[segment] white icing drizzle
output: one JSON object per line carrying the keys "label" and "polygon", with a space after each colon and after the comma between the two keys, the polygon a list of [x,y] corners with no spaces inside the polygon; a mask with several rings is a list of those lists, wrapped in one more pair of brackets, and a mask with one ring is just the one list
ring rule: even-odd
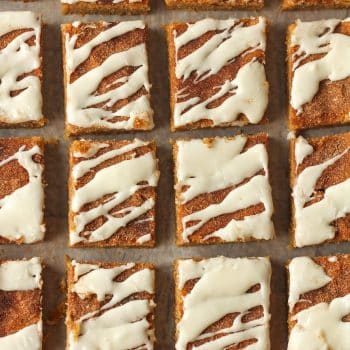
{"label": "white icing drizzle", "polygon": [[[335,32],[336,27],[342,22],[348,22],[349,18],[342,21],[335,19],[324,20],[309,22],[296,21],[296,26],[291,35],[291,45],[299,47],[293,56],[293,68],[294,73],[292,81],[291,92],[291,104],[298,114],[302,112],[304,104],[311,102],[314,97],[317,93],[321,81],[326,80],[335,81],[344,79],[350,76],[350,66],[348,63],[350,60],[350,36],[340,33]],[[321,58],[302,64],[301,61],[315,54],[322,54]]]}
{"label": "white icing drizzle", "polygon": [[77,293],[80,298],[84,298],[88,295],[95,294],[100,302],[104,301],[108,297],[112,298],[96,311],[87,314],[81,317],[76,323],[79,327],[80,333],[77,338],[71,331],[68,336],[69,340],[68,350],[83,350],[88,348],[101,349],[125,350],[143,348],[149,350],[153,349],[154,332],[146,317],[152,312],[155,305],[153,302],[146,299],[137,299],[118,305],[123,300],[138,292],[146,292],[154,294],[154,271],[147,268],[142,269],[134,273],[122,282],[115,282],[116,277],[127,270],[131,269],[136,265],[131,263],[112,268],[103,268],[96,265],[86,264],[80,264],[73,261],[73,268],[80,271],[73,273],[76,277],[72,291]]}
{"label": "white icing drizzle", "polygon": [[[35,257],[28,260],[15,260],[2,262],[0,266],[0,290],[7,291],[20,291],[33,290],[42,287],[42,280],[41,276],[42,268],[41,263],[39,258]],[[1,337],[0,338],[0,348],[3,350],[42,350],[42,323],[41,319],[36,323],[21,329],[14,333]]]}
{"label": "white icing drizzle", "polygon": [[296,134],[295,131],[289,131],[287,135],[287,139],[288,141],[292,140],[296,138]]}
{"label": "white icing drizzle", "polygon": [[324,286],[329,283],[332,279],[325,273],[323,267],[314,262],[311,258],[307,257],[298,257],[293,259],[292,259],[288,267],[289,271],[289,297],[288,301],[290,312],[292,311],[296,303],[300,301],[300,296],[305,293],[318,289]]}
{"label": "white icing drizzle", "polygon": [[[191,260],[180,260],[178,266],[178,289],[182,289],[187,281],[194,279],[199,279],[194,286],[190,293],[183,297],[183,315],[177,326],[177,333],[176,350],[186,350],[189,343],[225,333],[225,335],[215,340],[193,347],[197,350],[211,350],[224,349],[229,346],[250,339],[256,339],[256,342],[249,346],[249,350],[269,349],[270,345],[269,338],[269,322],[270,318],[269,309],[270,283],[271,267],[268,258],[239,258],[235,259],[222,257],[218,257],[199,261]],[[239,313],[230,327],[211,333],[203,333],[206,328],[231,313]],[[258,306],[262,306],[264,314],[261,318],[247,322],[241,320],[249,310]],[[261,285],[258,291],[247,293],[249,289],[257,284]]]}
{"label": "white icing drizzle", "polygon": [[[221,215],[234,212],[260,203],[264,204],[265,210],[259,214],[248,216],[241,220],[231,220],[226,226],[215,231],[204,238],[218,237],[224,241],[235,241],[240,238],[271,239],[275,233],[271,219],[273,208],[271,190],[268,179],[268,158],[266,147],[262,144],[258,144],[242,152],[247,140],[247,136],[239,135],[232,139],[216,138],[209,145],[199,139],[184,141],[177,141],[178,152],[177,165],[177,183],[176,188],[180,194],[180,204],[185,204],[199,195],[216,191],[240,184],[244,180],[251,177],[248,182],[230,191],[221,203],[210,205],[206,208],[188,215],[182,219],[183,233],[183,241],[188,242],[190,236],[204,225],[211,219]],[[190,221],[199,221],[195,224],[186,228]],[[266,173],[263,175],[255,175],[262,170]],[[185,191],[181,193],[183,187],[188,187]]]}
{"label": "white icing drizzle", "polygon": [[17,332],[11,334],[0,338],[0,348],[3,350],[42,350],[42,322],[41,320],[37,323],[23,328]]}
{"label": "white icing drizzle", "polygon": [[[235,121],[243,113],[251,123],[258,123],[263,117],[268,103],[268,86],[266,80],[264,65],[254,59],[240,68],[234,80],[227,80],[220,86],[215,87],[212,96],[203,101],[198,97],[190,97],[186,87],[176,93],[176,102],[174,110],[174,125],[178,127],[204,119],[210,119],[216,125]],[[226,65],[233,62],[239,55],[256,50],[265,50],[266,42],[265,34],[266,28],[266,19],[260,16],[256,24],[244,27],[237,19],[220,20],[206,19],[190,24],[185,32],[177,36],[174,31],[174,39],[177,57],[180,48],[210,31],[218,31],[208,41],[199,48],[183,58],[176,60],[176,78],[184,80],[188,79],[192,73],[196,74],[195,83],[216,74]],[[218,106],[214,108],[207,107],[212,103],[229,94],[229,96]]]}
{"label": "white icing drizzle", "polygon": [[142,244],[143,244],[150,241],[152,237],[151,236],[150,234],[145,234],[147,235],[144,235],[140,237],[137,239],[137,243]]}
{"label": "white icing drizzle", "polygon": [[[41,67],[40,50],[41,24],[40,16],[28,11],[26,12],[15,11],[11,12],[4,11],[0,13],[0,37],[14,31],[26,29],[24,32],[16,36],[7,46],[0,50],[0,120],[7,123],[17,123],[31,121],[37,121],[42,119],[42,107],[41,84],[40,79],[34,75],[29,74],[24,79],[17,79],[24,74],[29,73]],[[34,45],[30,46],[27,42],[31,37],[35,37]],[[11,96],[11,92],[23,90],[15,96]]]}
{"label": "white icing drizzle", "polygon": [[7,291],[19,291],[30,290],[38,288],[41,288],[42,283],[41,278],[42,266],[39,258],[33,258],[29,260],[6,261],[0,264],[0,290]]}
{"label": "white icing drizzle", "polygon": [[[67,87],[66,85],[67,98],[66,113],[68,123],[80,127],[101,127],[113,129],[133,129],[136,121],[142,119],[148,122],[153,126],[152,118],[153,114],[149,99],[150,85],[148,79],[148,70],[147,55],[145,43],[134,46],[127,50],[111,54],[101,65],[88,71],[73,82],[69,83],[71,74],[90,56],[92,50],[102,44],[129,32],[139,29],[146,29],[143,21],[127,21],[114,24],[109,28],[110,23],[105,23],[106,29],[80,47],[75,48],[78,37],[78,33],[70,37],[67,32],[65,36]],[[126,66],[134,67],[135,71],[128,76],[112,83],[115,87],[104,93],[98,95],[96,91],[102,80]],[[143,88],[148,92],[115,111],[107,110],[115,105],[118,101],[129,98]],[[92,107],[102,103],[103,107]]]}
{"label": "white icing drizzle", "polygon": [[334,263],[338,261],[338,260],[337,256],[330,256],[328,259],[328,261]]}
{"label": "white icing drizzle", "polygon": [[12,241],[13,240],[23,239],[23,243],[33,243],[44,238],[45,227],[42,223],[43,217],[44,193],[42,179],[43,166],[41,164],[34,162],[33,157],[36,154],[42,154],[40,147],[36,145],[29,150],[25,150],[25,146],[20,147],[16,153],[5,159],[0,162],[0,168],[11,161],[17,161],[27,171],[29,179],[28,183],[0,199],[0,235]]}
{"label": "white icing drizzle", "polygon": [[298,165],[302,164],[305,158],[313,153],[313,148],[306,140],[306,139],[301,136],[299,136],[296,141],[295,144],[295,156],[296,164]]}
{"label": "white icing drizzle", "polygon": [[[297,176],[292,195],[295,209],[295,245],[298,247],[320,243],[335,237],[335,229],[332,223],[337,219],[343,217],[350,212],[350,178],[344,181],[329,187],[324,191],[323,199],[315,203],[305,207],[305,204],[311,200],[315,190],[315,186],[323,171],[336,162],[348,152],[349,148],[320,164],[307,167]],[[299,159],[301,154],[311,154],[306,140],[299,137],[295,143],[305,151],[299,151]],[[308,152],[304,153],[307,148]]]}
{"label": "white icing drizzle", "polygon": [[291,332],[288,346],[288,350],[299,350],[301,349],[316,350],[324,349],[345,350],[350,348],[350,322],[345,322],[341,319],[350,313],[350,294],[333,299],[330,304],[324,303],[319,303],[296,314],[293,319],[297,321]]}
{"label": "white icing drizzle", "polygon": [[[145,200],[140,206],[134,207],[129,207],[119,210],[118,213],[110,213],[112,209],[126,200],[139,190],[149,186],[156,187],[158,182],[159,174],[157,167],[157,162],[153,153],[149,152],[136,158],[134,153],[129,160],[127,159],[99,170],[95,175],[86,185],[74,190],[71,203],[76,228],[70,232],[70,241],[72,245],[82,241],[95,242],[107,239],[120,229],[149,211],[155,204],[152,198]],[[149,143],[136,139],[117,149],[113,149],[91,159],[82,160],[73,167],[72,172],[73,181],[75,182],[89,171],[100,164],[107,160],[131,151],[148,144]],[[94,231],[88,231],[84,230],[85,226],[102,215],[108,220]],[[98,206],[86,211],[80,211],[85,204],[92,202],[101,198],[106,195],[111,195],[111,197]],[[145,234],[138,243],[142,244],[149,236]],[[92,147],[100,149],[95,142]],[[142,182],[147,182],[144,184],[139,184]],[[87,152],[91,153],[89,149]]]}

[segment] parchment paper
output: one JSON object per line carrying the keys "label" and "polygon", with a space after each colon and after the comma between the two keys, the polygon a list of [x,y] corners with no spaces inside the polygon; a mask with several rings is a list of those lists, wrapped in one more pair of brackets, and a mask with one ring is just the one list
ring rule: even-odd
{"label": "parchment paper", "polygon": [[[331,10],[280,12],[278,0],[268,0],[265,9],[261,11],[233,11],[211,12],[167,11],[162,0],[152,0],[152,12],[145,16],[64,16],[60,14],[60,0],[42,0],[26,3],[20,1],[0,0],[0,10],[31,10],[42,14],[46,26],[44,34],[44,111],[50,123],[44,128],[36,129],[0,130],[0,137],[41,135],[47,138],[57,138],[60,144],[48,146],[46,154],[46,208],[47,234],[44,242],[29,246],[0,246],[0,258],[19,258],[35,256],[43,257],[46,265],[44,276],[44,288],[45,350],[63,350],[65,346],[65,328],[63,318],[55,325],[47,325],[56,308],[65,299],[60,285],[65,276],[64,255],[77,259],[109,261],[149,261],[157,265],[157,293],[156,330],[158,341],[157,350],[174,350],[173,292],[172,263],[176,257],[213,257],[221,254],[229,257],[250,256],[271,256],[273,265],[271,308],[272,315],[271,330],[272,350],[282,350],[287,348],[287,297],[285,263],[290,257],[306,255],[310,256],[350,252],[350,243],[336,244],[293,250],[288,248],[289,203],[288,166],[288,152],[286,114],[285,30],[288,24],[299,18],[306,20],[329,18],[344,18],[350,15],[348,10]],[[99,249],[91,248],[73,249],[67,248],[68,237],[67,218],[67,176],[68,170],[67,147],[69,143],[63,136],[64,120],[60,24],[76,20],[117,20],[143,18],[151,29],[149,51],[153,101],[156,127],[153,131],[111,136],[91,136],[96,139],[112,138],[119,139],[130,139],[135,137],[157,140],[161,174],[157,207],[157,247],[153,249],[139,249],[121,248]],[[243,128],[234,128],[171,133],[169,129],[169,108],[166,46],[162,25],[172,21],[189,21],[211,16],[217,18],[254,16],[258,14],[268,16],[271,25],[268,37],[267,72],[270,85],[269,124],[261,126],[247,126]],[[233,244],[177,248],[174,242],[175,229],[174,210],[173,176],[170,138],[183,137],[198,137],[239,134],[242,130],[247,133],[266,131],[270,134],[270,174],[274,196],[275,214],[274,219],[277,237],[274,241],[255,243]],[[350,131],[350,126],[305,131],[305,136],[316,136]]]}

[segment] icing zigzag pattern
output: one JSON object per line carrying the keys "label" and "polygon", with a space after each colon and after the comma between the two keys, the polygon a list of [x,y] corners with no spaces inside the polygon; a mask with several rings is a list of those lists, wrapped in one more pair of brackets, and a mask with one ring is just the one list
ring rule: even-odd
{"label": "icing zigzag pattern", "polygon": [[233,349],[266,350],[270,348],[269,333],[269,322],[270,318],[269,309],[270,283],[271,267],[268,258],[248,258],[234,259],[223,257],[197,261],[190,259],[178,261],[178,275],[177,286],[181,301],[177,301],[177,314],[179,318],[177,325],[177,333],[176,350],[203,350]]}
{"label": "icing zigzag pattern", "polygon": [[130,22],[111,23],[103,22],[82,24],[73,22],[72,33],[65,32],[66,72],[66,97],[67,101],[66,110],[67,123],[82,128],[121,129],[149,129],[153,127],[153,113],[150,103],[150,86],[148,78],[148,70],[146,46],[146,31],[145,24],[141,21],[128,21]]}
{"label": "icing zigzag pattern", "polygon": [[[19,123],[24,122],[37,121],[42,118],[42,110],[41,83],[38,72],[41,67],[40,49],[41,23],[40,17],[31,12],[4,12],[0,12],[0,38],[4,39],[0,47],[0,121],[6,123]],[[2,46],[7,39],[10,39],[6,46]]]}
{"label": "icing zigzag pattern", "polygon": [[95,243],[107,240],[124,228],[133,225],[136,233],[130,238],[133,245],[140,245],[150,241],[153,237],[152,227],[149,223],[154,221],[155,189],[159,177],[153,144],[136,139],[132,141],[126,141],[117,143],[111,142],[98,142],[80,141],[78,144],[87,150],[83,152],[72,151],[71,157],[72,161],[71,182],[72,186],[71,201],[71,212],[72,218],[70,234],[71,244],[86,243]]}
{"label": "icing zigzag pattern", "polygon": [[181,240],[186,244],[200,238],[201,242],[221,242],[244,241],[254,239],[271,239],[274,234],[273,224],[271,219],[273,211],[272,197],[268,177],[268,157],[265,144],[259,143],[245,149],[248,140],[246,136],[241,135],[234,138],[220,138],[200,140],[181,140],[176,142],[177,152],[177,210],[178,226],[181,232]]}
{"label": "icing zigzag pattern", "polygon": [[[348,147],[329,158],[319,163],[309,166],[305,166],[304,162],[308,156],[313,155],[314,151],[313,147],[300,135],[295,142],[295,155],[297,176],[294,182],[293,190],[292,194],[295,214],[295,245],[299,247],[321,243],[335,238],[337,229],[333,223],[338,219],[347,216],[350,212],[350,178],[347,178],[343,181],[334,184],[324,189],[321,197],[317,187],[317,183],[325,171],[343,158],[344,163],[348,161],[344,158],[349,156],[350,147]],[[302,167],[300,171],[297,167]]]}
{"label": "icing zigzag pattern", "polygon": [[69,272],[70,280],[69,286],[70,290],[68,304],[69,311],[77,301],[76,294],[82,303],[87,299],[98,305],[94,307],[94,311],[84,313],[77,319],[75,314],[68,311],[67,322],[70,330],[68,336],[68,350],[83,350],[89,348],[99,349],[142,350],[152,350],[154,341],[153,312],[155,305],[153,300],[154,294],[154,270],[145,266],[131,263],[123,265],[114,264],[110,266],[78,263],[73,261]]}
{"label": "icing zigzag pattern", "polygon": [[175,72],[176,84],[173,116],[175,128],[179,128],[205,120],[211,122],[210,126],[223,125],[234,125],[260,122],[264,116],[267,104],[267,85],[264,66],[264,53],[266,42],[266,19],[259,17],[254,24],[234,19],[222,20],[207,19],[188,24],[183,32],[181,28],[173,30],[175,50]]}

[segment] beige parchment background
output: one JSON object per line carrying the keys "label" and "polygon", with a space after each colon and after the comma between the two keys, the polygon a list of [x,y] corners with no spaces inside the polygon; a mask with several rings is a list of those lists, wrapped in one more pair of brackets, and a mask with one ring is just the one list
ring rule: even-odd
{"label": "beige parchment background", "polygon": [[[0,246],[0,258],[19,258],[35,256],[43,256],[46,266],[44,277],[44,317],[46,321],[64,297],[60,284],[65,275],[64,256],[68,255],[77,259],[109,261],[147,261],[157,264],[157,301],[156,322],[158,342],[156,350],[174,350],[173,293],[172,264],[174,259],[180,257],[211,257],[223,254],[230,257],[249,256],[271,256],[273,265],[271,308],[272,315],[271,330],[272,350],[282,350],[287,348],[287,302],[285,264],[289,258],[302,255],[310,256],[350,252],[350,243],[289,250],[288,245],[289,205],[288,166],[288,151],[286,117],[285,38],[286,26],[298,18],[309,20],[327,18],[346,18],[350,11],[342,10],[326,10],[295,12],[280,12],[278,0],[266,0],[266,8],[259,12],[251,11],[194,12],[166,10],[162,0],[152,0],[152,12],[145,16],[62,16],[60,12],[60,0],[39,0],[27,3],[9,0],[0,0],[0,10],[31,10],[42,14],[46,27],[44,31],[44,110],[49,122],[45,128],[30,130],[0,130],[0,137],[41,135],[47,138],[59,139],[59,145],[48,145],[46,155],[46,177],[48,184],[46,191],[46,208],[47,234],[44,242],[30,246]],[[140,138],[157,140],[161,174],[157,212],[157,246],[153,249],[137,249],[123,248],[97,249],[91,248],[73,249],[67,248],[68,237],[67,220],[67,147],[70,141],[63,138],[63,99],[60,24],[76,20],[119,20],[143,18],[151,28],[149,51],[153,101],[156,127],[153,131],[130,134],[120,134],[113,136],[92,136],[97,139],[110,138],[123,139]],[[169,127],[167,52],[162,26],[168,22],[196,20],[210,16],[218,18],[254,16],[259,14],[269,17],[271,25],[268,37],[267,72],[270,85],[269,124],[261,126],[171,133]],[[218,246],[189,247],[177,248],[174,242],[175,223],[171,149],[169,142],[170,138],[183,137],[199,137],[221,135],[234,135],[241,132],[250,133],[265,131],[270,134],[270,166],[275,208],[274,219],[277,237],[274,241],[258,243],[230,244]],[[65,346],[65,330],[63,318],[55,325],[49,325],[45,321],[45,350],[63,350]],[[350,131],[349,126],[304,132],[305,136],[313,136]]]}

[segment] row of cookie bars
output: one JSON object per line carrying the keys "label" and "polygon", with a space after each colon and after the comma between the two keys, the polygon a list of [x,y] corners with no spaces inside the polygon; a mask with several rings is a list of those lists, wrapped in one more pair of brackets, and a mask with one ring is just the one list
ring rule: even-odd
{"label": "row of cookie bars", "polygon": [[[271,266],[269,258],[230,258],[221,256],[215,258],[179,259],[174,264],[175,294],[176,350],[235,349],[270,349],[270,290]],[[152,350],[155,342],[155,266],[149,263],[79,262],[67,258],[67,308],[66,315],[67,337],[67,350],[78,350],[87,348]],[[328,257],[294,257],[288,264],[289,296],[288,300],[289,310],[289,337],[288,350],[313,349],[348,349],[350,345],[350,324],[348,320],[350,309],[350,254]],[[15,349],[38,350],[42,349],[42,262],[37,257],[27,260],[1,260],[0,265],[0,292],[2,317],[0,321],[0,346],[2,350],[11,350]]]}
{"label": "row of cookie bars", "polygon": [[[151,7],[151,0],[61,0],[62,6],[62,12],[65,14],[75,13],[82,14],[94,13],[115,14],[127,14],[144,13],[150,11]],[[207,10],[221,10],[244,9],[260,9],[264,7],[264,0],[164,0],[167,7],[171,9]],[[286,10],[295,9],[318,8],[346,8],[350,7],[349,1],[343,0],[283,0],[282,5],[282,9]]]}
{"label": "row of cookie bars", "polygon": [[[262,133],[248,136],[244,135],[198,139],[178,139],[173,141],[176,215],[176,241],[177,245],[212,244],[258,240],[268,240],[274,238],[273,207],[269,175],[267,134]],[[155,243],[155,212],[156,196],[159,173],[155,141],[134,140],[106,141],[81,140],[71,143],[69,155],[69,241],[71,247],[89,247],[136,246],[153,247]],[[292,199],[292,246],[300,247],[328,242],[350,241],[350,133],[307,139],[300,136],[291,140],[290,155]],[[45,230],[43,209],[44,205],[44,142],[41,137],[0,139],[0,243],[33,243],[43,239]]]}
{"label": "row of cookie bars", "polygon": [[[171,126],[172,131],[200,128],[237,126],[267,122],[268,86],[265,70],[265,58],[267,23],[264,17],[220,20],[207,18],[193,23],[174,23],[165,27],[169,51]],[[149,80],[147,50],[147,28],[142,21],[109,22],[76,23],[62,25],[66,132],[69,136],[98,132],[149,130],[154,127],[150,94],[151,86]],[[287,38],[288,47],[289,117],[289,126],[291,130],[348,123],[350,119],[350,58],[350,20],[331,19],[311,22],[297,22],[289,27]],[[41,19],[31,12],[0,12],[0,127],[28,126],[33,127],[43,126],[45,122],[42,112],[41,84],[42,76]]]}

